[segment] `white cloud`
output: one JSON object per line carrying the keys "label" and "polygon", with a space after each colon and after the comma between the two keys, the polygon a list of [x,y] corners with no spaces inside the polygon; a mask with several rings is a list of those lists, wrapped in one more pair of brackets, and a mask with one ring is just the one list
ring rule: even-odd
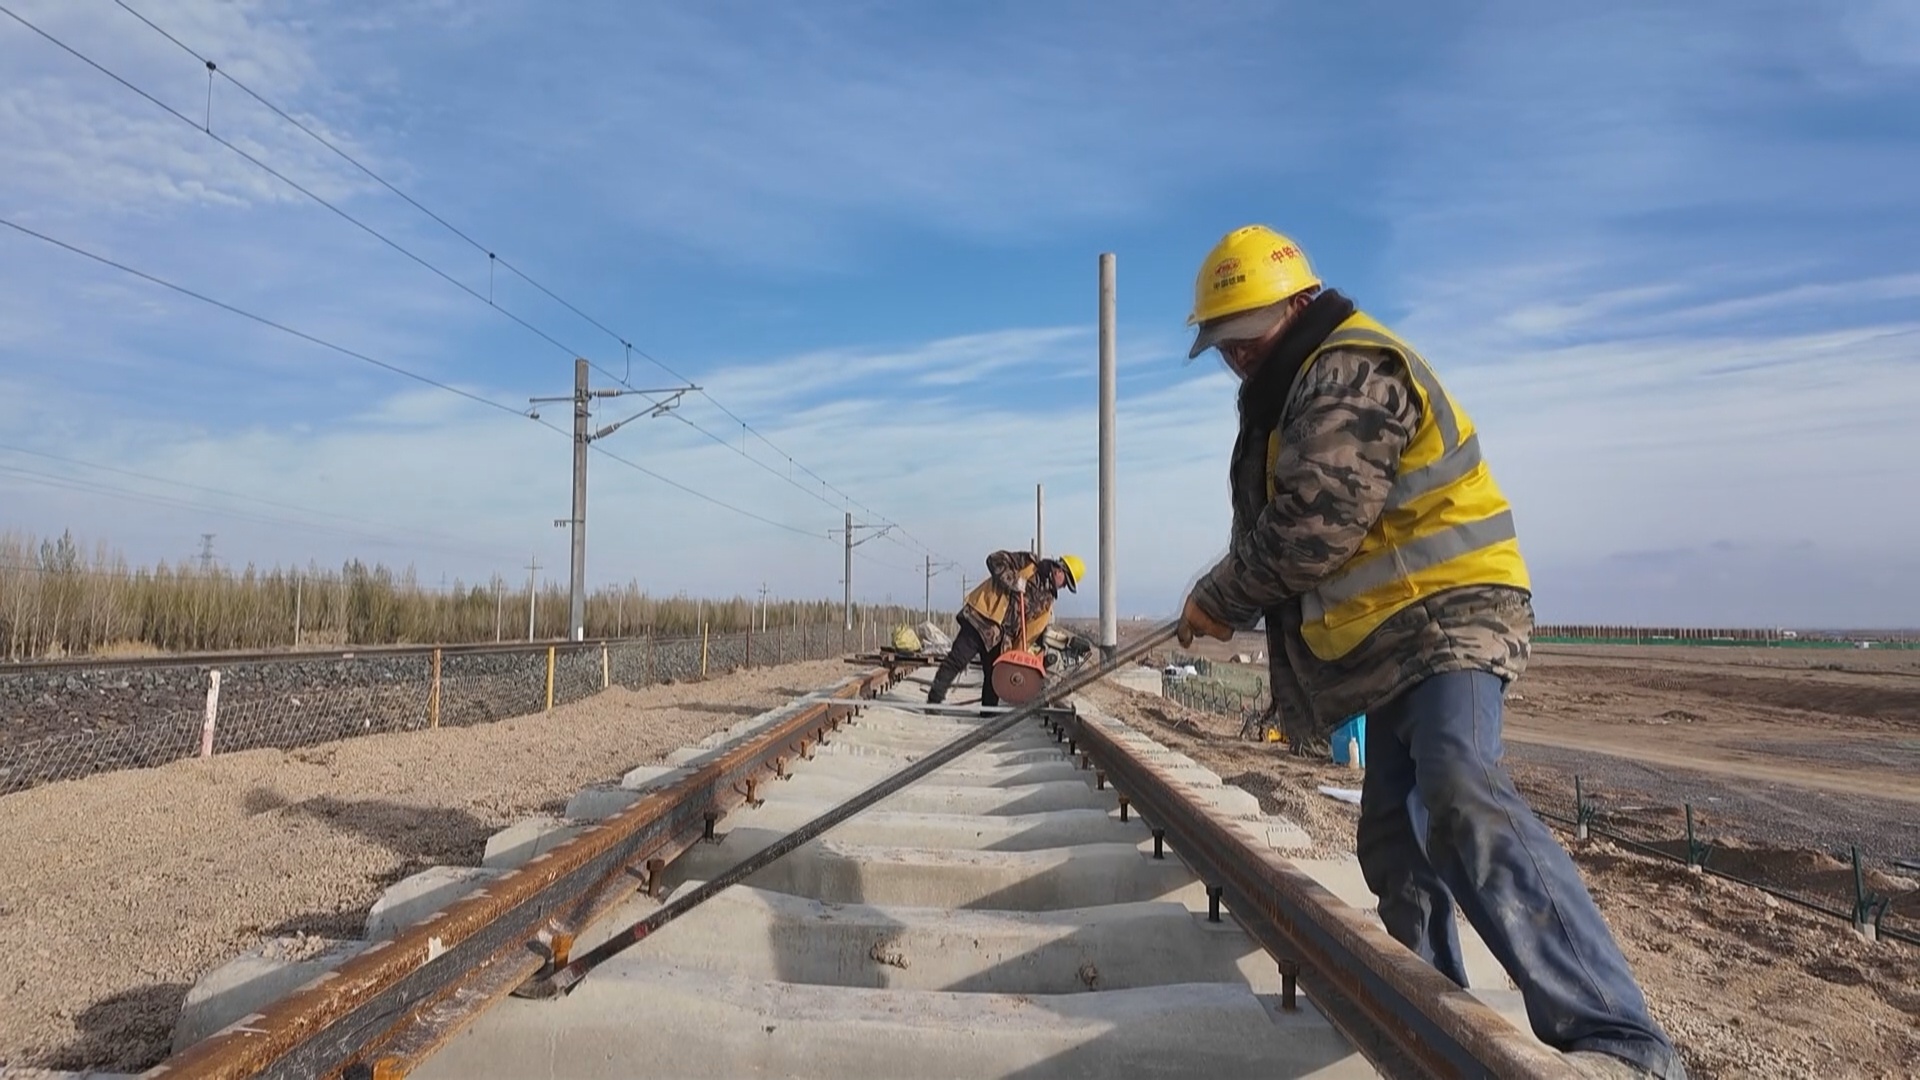
{"label": "white cloud", "polygon": [[[212,131],[331,200],[371,189],[371,182],[222,79],[215,79],[209,106],[207,72],[201,63],[118,8],[31,0],[15,6],[23,18],[186,118],[185,122],[13,20],[0,20],[0,61],[14,76],[0,93],[0,138],[13,165],[0,185],[0,203],[11,215],[47,220],[164,213],[171,208],[203,206],[228,210],[262,204],[292,204],[306,198],[194,129],[212,120]],[[154,2],[140,6],[144,14],[267,98],[290,103],[311,95],[338,101],[315,87],[315,64],[298,38],[252,3],[213,5]],[[301,118],[330,140],[380,167],[377,155],[315,117]]]}
{"label": "white cloud", "polygon": [[[559,266],[615,302],[583,304],[615,325],[644,324],[653,292],[690,300],[653,318],[704,327],[721,361],[687,367],[784,450],[964,566],[1029,538],[1033,482],[1048,484],[1049,547],[1095,550],[1092,288],[1069,309],[1000,314],[966,287],[1008,252],[1087,273],[1095,245],[1133,251],[1258,198],[1311,213],[1316,198],[1378,230],[1384,312],[1427,353],[1476,418],[1540,572],[1543,612],[1575,619],[1618,552],[1816,541],[1820,551],[1876,559],[1920,523],[1893,491],[1909,479],[1916,380],[1910,147],[1796,129],[1788,106],[1837,107],[1884,92],[1902,50],[1898,7],[1747,20],[1715,39],[1726,8],[1576,16],[1517,6],[1437,29],[1402,83],[1388,61],[1358,77],[1302,27],[1349,31],[1354,14],[1289,13],[1285,49],[1225,53],[1219,43],[1276,29],[1269,8],[1233,10],[1023,12],[1008,22],[956,8],[930,31],[877,9],[733,13],[662,6],[556,11],[530,5],[353,4],[304,22],[270,5],[153,3],[142,8],[276,100],[363,140],[341,143],[510,255]],[[244,519],[216,527],[234,558],[330,561],[364,551],[482,578],[538,553],[554,576],[564,568],[567,441],[0,232],[0,439],[306,506],[373,537]],[[494,292],[567,343],[556,350],[98,75],[1,22],[0,210],[348,346],[508,402],[563,392],[587,330],[505,274]],[[1183,370],[1182,279],[1129,311],[1121,341],[1121,581],[1127,611],[1163,614],[1224,543],[1233,386],[1213,362]],[[837,592],[838,548],[731,515],[596,456],[589,575],[699,591]],[[217,86],[214,124],[483,292],[487,261],[299,135]],[[841,513],[671,419],[635,421],[605,447],[752,512],[823,535]],[[147,504],[128,519],[110,495],[48,487],[13,474],[4,485],[9,522],[116,538],[139,557],[183,555],[210,523],[198,512]],[[204,70],[117,10],[37,0],[21,10],[191,114],[204,106]],[[861,594],[919,596],[918,548],[889,539],[862,547]],[[936,292],[972,333],[861,320],[873,304]],[[1752,610],[1681,575],[1640,584],[1709,622]],[[1824,557],[1807,561],[1805,596],[1839,596],[1862,585]],[[1919,598],[1896,576],[1860,599],[1861,618]],[[744,433],[698,396],[682,412],[731,444]],[[751,437],[744,451],[811,490],[819,485]],[[691,257],[725,296],[678,292]],[[1885,218],[1872,230],[1830,227],[1836,206]],[[786,313],[746,329],[732,324],[742,305]],[[1869,52],[1842,77],[1821,58]],[[758,339],[798,322],[792,345]]]}

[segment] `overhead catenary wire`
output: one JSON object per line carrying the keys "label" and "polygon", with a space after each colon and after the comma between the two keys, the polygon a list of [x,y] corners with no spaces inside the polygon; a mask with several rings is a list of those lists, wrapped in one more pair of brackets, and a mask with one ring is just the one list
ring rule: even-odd
{"label": "overhead catenary wire", "polygon": [[[230,151],[318,203],[333,213],[434,273],[476,299],[480,300],[570,356],[579,354],[533,324],[493,302],[433,264],[287,176],[231,142],[213,133],[209,124],[201,125],[116,73],[0,4],[0,11],[43,38],[189,126],[205,134]],[[46,235],[11,222],[0,222],[33,236],[188,295],[340,352],[486,404],[522,415],[520,410],[469,393],[311,336],[167,282],[121,264],[108,260]],[[749,518],[789,531],[808,536],[820,535],[805,529],[783,523],[726,502],[673,480],[658,472],[600,448],[602,453],[625,465],[697,498]],[[484,246],[429,211],[346,153],[257,94],[226,73],[220,73],[224,77],[317,140],[370,175],[472,244],[484,250]],[[753,434],[785,457],[790,464],[818,480],[823,486],[839,494],[850,503],[860,506],[898,528],[900,532],[910,536],[906,529],[872,511],[778,448],[764,435],[703,391],[702,395]],[[731,441],[720,437],[684,417],[677,417],[718,444],[739,453],[757,466],[815,497],[830,506],[834,504],[744,451],[732,446]],[[121,7],[206,65],[210,79],[218,70],[213,62],[188,46],[124,3],[119,3]],[[603,325],[502,260],[503,265],[539,289],[607,332],[613,333]],[[640,351],[644,358],[679,378],[685,378],[668,366],[614,334],[629,351]],[[624,377],[615,375],[604,366],[589,360],[594,368],[631,387]],[[489,250],[490,264],[498,257]],[[921,548],[931,554],[937,554],[921,543]],[[544,424],[558,431],[565,432],[550,424]]]}
{"label": "overhead catenary wire", "polygon": [[[490,269],[495,263],[620,344],[630,358],[633,353],[689,386],[694,381],[525,272],[498,253],[410,195],[313,128],[287,112],[123,0],[114,3],[206,67],[211,78],[218,76],[489,258]],[[695,392],[783,458],[786,462],[841,498],[838,504],[685,416],[675,417],[770,474],[831,507],[842,508],[849,505],[894,527],[927,554],[944,559],[897,522],[876,511],[803,464],[703,387]],[[579,355],[532,325],[456,279],[235,147],[211,134],[210,125],[193,125],[191,120],[16,16],[17,20],[200,130],[449,281],[572,355]],[[589,358],[592,367],[633,390],[629,375],[619,375]]]}
{"label": "overhead catenary wire", "polygon": [[[337,353],[523,419],[528,417],[521,409],[454,386],[276,321],[41,232],[0,216],[0,225],[98,263]],[[825,532],[815,532],[777,521],[705,493],[601,448],[600,452],[627,466],[706,502],[739,515],[799,534],[827,539]],[[572,433],[546,420],[534,420],[539,425],[571,439]]]}
{"label": "overhead catenary wire", "polygon": [[[171,486],[320,518],[330,519],[363,528],[406,533],[412,542],[424,540],[442,550],[474,553],[480,549],[468,548],[457,538],[384,522],[372,521],[259,496],[212,487],[65,456],[31,448],[0,443],[0,451],[39,458],[59,463]],[[489,557],[500,555],[500,551],[487,551]],[[310,525],[305,522],[287,522],[293,524]]]}
{"label": "overhead catenary wire", "polygon": [[[215,515],[249,523],[279,526],[289,525],[308,530],[323,531],[384,545],[437,546],[430,544],[422,545],[414,537],[397,537],[347,529],[340,527],[208,505],[148,492],[143,492],[98,481],[0,464],[0,478],[13,477],[41,485],[85,494],[102,495],[124,501]],[[501,552],[487,552],[486,557],[498,557]],[[470,550],[464,554],[476,554]]]}
{"label": "overhead catenary wire", "polygon": [[571,355],[578,355],[567,346],[531,323],[493,302],[429,261],[273,167],[254,155],[199,123],[70,45],[0,4],[0,11],[57,47],[133,92],[191,128],[200,132],[243,159],[282,182],[454,286],[498,311],[556,348]]}
{"label": "overhead catenary wire", "polygon": [[526,416],[522,409],[485,397],[324,339],[246,310],[18,223],[0,216],[0,225],[124,273],[324,348],[480,404],[521,417]]}

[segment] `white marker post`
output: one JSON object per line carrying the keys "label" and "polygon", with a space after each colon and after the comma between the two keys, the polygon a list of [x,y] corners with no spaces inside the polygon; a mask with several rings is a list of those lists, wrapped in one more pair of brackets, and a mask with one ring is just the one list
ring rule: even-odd
{"label": "white marker post", "polygon": [[212,757],[217,720],[221,672],[217,669],[209,671],[209,680],[201,738],[200,757],[204,759]]}

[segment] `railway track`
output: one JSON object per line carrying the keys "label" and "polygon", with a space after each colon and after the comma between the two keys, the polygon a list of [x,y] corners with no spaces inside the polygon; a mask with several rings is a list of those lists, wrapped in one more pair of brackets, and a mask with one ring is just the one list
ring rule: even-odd
{"label": "railway track", "polygon": [[[417,1078],[843,1076],[1041,1077],[1102,1075],[1572,1077],[1564,1062],[1503,1018],[1519,1012],[1512,993],[1467,994],[1387,938],[1372,915],[1349,903],[1365,891],[1351,865],[1292,860],[1308,842],[1290,822],[1261,816],[1255,798],[1080,702],[999,711],[925,707],[922,672],[899,663],[872,668],[631,774],[617,787],[581,791],[562,820],[526,821],[496,837],[481,868],[436,868],[396,886],[371,912],[367,939],[294,955],[278,944],[210,974],[190,993],[172,1057],[144,1075],[159,1080],[264,1077]],[[965,738],[978,744],[690,910],[547,1001],[509,996],[819,819]],[[1496,969],[1480,947],[1471,965],[1482,982]],[[1064,680],[1063,695],[1101,674],[1089,668]]]}

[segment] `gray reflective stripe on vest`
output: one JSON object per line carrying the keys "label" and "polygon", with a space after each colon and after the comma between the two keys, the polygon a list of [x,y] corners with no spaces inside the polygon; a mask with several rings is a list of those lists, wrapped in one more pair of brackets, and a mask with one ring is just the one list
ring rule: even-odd
{"label": "gray reflective stripe on vest", "polygon": [[1388,349],[1404,356],[1414,379],[1419,383],[1441,432],[1445,446],[1450,452],[1460,444],[1459,424],[1450,400],[1431,369],[1420,355],[1404,343],[1372,330],[1360,329],[1335,330],[1322,344],[1322,349],[1352,344]]}
{"label": "gray reflective stripe on vest", "polygon": [[1369,591],[1500,542],[1515,539],[1517,535],[1510,510],[1485,519],[1458,524],[1442,531],[1418,538],[1381,553],[1324,582],[1303,598],[1303,615],[1308,622],[1320,621],[1326,609],[1351,601]]}
{"label": "gray reflective stripe on vest", "polygon": [[1462,479],[1480,465],[1483,460],[1476,434],[1468,437],[1459,447],[1446,453],[1438,460],[1420,468],[1398,475],[1385,502],[1385,510],[1398,509],[1420,496]]}

